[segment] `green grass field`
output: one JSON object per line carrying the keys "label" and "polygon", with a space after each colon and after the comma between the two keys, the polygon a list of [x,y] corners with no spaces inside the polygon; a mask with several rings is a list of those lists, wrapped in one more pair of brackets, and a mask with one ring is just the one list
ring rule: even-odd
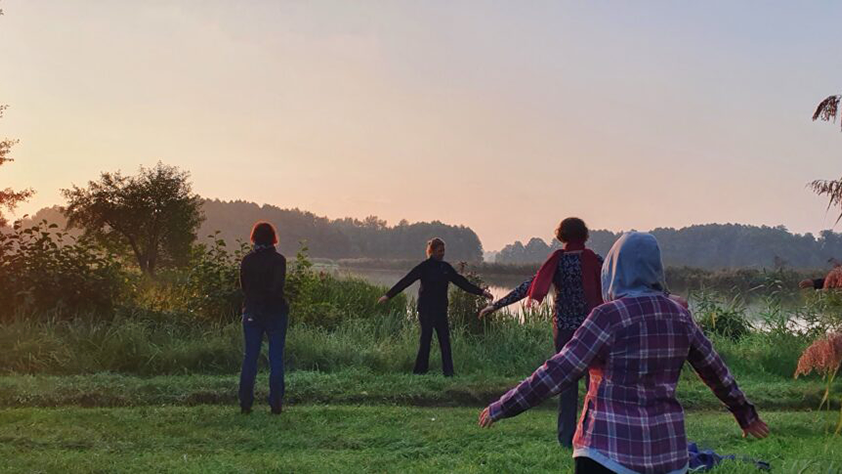
{"label": "green grass field", "polygon": [[[536,409],[485,430],[476,427],[477,408],[329,405],[292,405],[279,417],[269,415],[264,406],[247,416],[239,414],[235,406],[205,405],[120,408],[9,408],[0,410],[0,458],[5,472],[346,472],[568,472],[571,467],[570,451],[559,447],[554,438],[555,413],[549,409]],[[763,412],[773,434],[765,440],[745,440],[729,413],[694,411],[686,416],[689,438],[719,452],[750,456],[771,462],[774,472],[833,473],[842,472],[842,438],[825,435],[825,430],[838,417],[838,413],[792,412]],[[715,470],[717,474],[758,472],[752,465],[730,461]]]}

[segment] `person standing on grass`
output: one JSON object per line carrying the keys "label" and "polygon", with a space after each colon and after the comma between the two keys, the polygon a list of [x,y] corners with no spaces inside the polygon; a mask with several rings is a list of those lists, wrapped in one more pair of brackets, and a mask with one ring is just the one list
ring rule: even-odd
{"label": "person standing on grass", "polygon": [[286,276],[286,258],[277,252],[275,246],[278,242],[276,230],[270,223],[260,221],[253,226],[250,238],[254,248],[242,260],[240,270],[240,282],[244,295],[242,318],[244,337],[244,355],[239,386],[239,400],[242,413],[247,414],[251,412],[254,399],[254,385],[257,372],[257,365],[264,333],[268,338],[270,372],[268,401],[273,415],[282,413],[285,386],[284,377],[284,348],[288,319],[289,307],[284,295],[284,288]]}
{"label": "person standing on grass", "polygon": [[602,269],[602,292],[605,303],[592,311],[562,350],[517,386],[484,409],[479,416],[479,425],[487,428],[503,418],[515,416],[557,393],[569,389],[585,371],[590,371],[590,383],[583,410],[573,442],[576,473],[685,473],[688,468],[688,446],[685,434],[683,409],[674,395],[684,361],[688,361],[700,377],[732,413],[746,435],[762,438],[768,435],[769,429],[740,389],[727,367],[693,319],[690,311],[665,293],[664,273],[659,246],[651,234],[632,232],[623,235],[611,248]]}
{"label": "person standing on grass", "polygon": [[[570,217],[561,221],[555,232],[557,239],[563,244],[563,248],[552,253],[534,276],[524,282],[504,297],[484,308],[480,313],[479,318],[528,297],[528,304],[532,301],[541,302],[549,292],[551,284],[555,289],[555,304],[553,322],[553,339],[556,352],[560,351],[571,338],[593,308],[602,304],[600,275],[603,259],[584,245],[590,234],[584,221],[575,217]],[[559,395],[557,434],[559,443],[563,446],[571,447],[576,424],[576,416],[578,408],[578,382]],[[585,386],[588,386],[588,375],[585,373]]]}
{"label": "person standing on grass", "polygon": [[478,287],[461,275],[448,263],[444,261],[445,243],[441,238],[433,238],[427,244],[427,259],[415,267],[383,296],[379,298],[378,303],[383,303],[397,295],[417,280],[421,280],[418,295],[417,306],[421,328],[420,343],[413,371],[416,374],[425,374],[428,370],[429,356],[433,330],[435,330],[440,344],[443,374],[449,377],[454,375],[447,313],[448,309],[448,284],[453,283],[464,291],[489,299],[493,297],[488,291]]}

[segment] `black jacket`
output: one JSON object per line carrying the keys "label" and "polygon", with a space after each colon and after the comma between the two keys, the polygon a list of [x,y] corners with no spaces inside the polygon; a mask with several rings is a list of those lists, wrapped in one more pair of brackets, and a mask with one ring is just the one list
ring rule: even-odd
{"label": "black jacket", "polygon": [[272,247],[253,251],[243,258],[240,268],[240,283],[244,294],[243,313],[255,316],[259,318],[266,318],[288,313],[288,304],[284,295],[284,289],[286,274],[286,259]]}
{"label": "black jacket", "polygon": [[447,311],[448,303],[448,284],[452,282],[465,291],[477,295],[483,295],[483,290],[470,282],[456,271],[449,263],[429,258],[414,268],[403,278],[392,287],[385,295],[392,298],[420,278],[420,285],[418,293],[418,312],[423,313],[439,313]]}

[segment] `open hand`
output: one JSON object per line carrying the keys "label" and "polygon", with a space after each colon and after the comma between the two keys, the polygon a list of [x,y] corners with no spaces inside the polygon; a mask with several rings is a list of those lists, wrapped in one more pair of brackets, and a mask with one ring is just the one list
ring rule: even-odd
{"label": "open hand", "polygon": [[389,299],[389,297],[384,295],[385,296],[382,296],[378,299],[377,304],[382,304],[388,301]]}
{"label": "open hand", "polygon": [[804,279],[799,282],[799,288],[804,289],[812,288],[814,287],[813,282],[811,279]]}
{"label": "open hand", "polygon": [[743,430],[743,437],[747,437],[749,435],[759,439],[765,438],[770,432],[768,427],[765,422],[758,418],[757,420],[752,423]]}
{"label": "open hand", "polygon": [[495,311],[495,309],[493,305],[488,305],[481,310],[478,315],[478,318],[481,319],[491,313]]}
{"label": "open hand", "polygon": [[494,422],[491,417],[490,413],[490,409],[487,407],[480,413],[478,421],[478,425],[483,428],[488,428],[492,426]]}

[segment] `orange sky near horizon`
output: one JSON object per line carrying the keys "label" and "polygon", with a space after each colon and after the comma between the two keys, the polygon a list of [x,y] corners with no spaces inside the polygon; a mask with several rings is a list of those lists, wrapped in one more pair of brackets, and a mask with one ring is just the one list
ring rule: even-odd
{"label": "orange sky near horizon", "polygon": [[839,177],[840,126],[809,121],[815,104],[842,87],[838,25],[842,7],[832,4],[651,2],[644,7],[626,2],[378,2],[162,1],[0,0],[0,25],[0,102],[10,106],[0,121],[0,137],[21,139],[11,154],[16,161],[2,166],[3,187],[33,187],[38,195],[18,208],[18,215],[63,202],[59,190],[117,169],[130,173],[160,161],[191,171],[195,191],[205,197],[296,207],[334,218],[376,215],[393,224],[402,219],[470,225],[488,251],[535,236],[549,239],[560,218],[579,215],[593,228],[644,230],[714,222],[785,226],[795,232],[816,232],[832,226],[837,214],[825,212],[826,201],[804,188],[812,179]]}

